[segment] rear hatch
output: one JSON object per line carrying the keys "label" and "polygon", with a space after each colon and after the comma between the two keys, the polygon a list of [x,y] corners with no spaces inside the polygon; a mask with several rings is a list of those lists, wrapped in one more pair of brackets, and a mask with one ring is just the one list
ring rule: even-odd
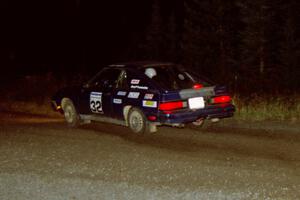
{"label": "rear hatch", "polygon": [[201,109],[218,104],[230,103],[230,97],[227,92],[226,88],[223,86],[216,86],[210,81],[203,77],[200,77],[199,75],[185,69],[181,66],[175,65],[160,65],[158,66],[149,66],[144,69],[145,73],[157,86],[160,91],[159,106],[159,111],[169,112],[170,110],[175,111],[179,111]]}
{"label": "rear hatch", "polygon": [[159,105],[159,109],[166,113],[170,113],[170,111],[175,112],[180,112],[188,110],[194,110],[214,107],[219,106],[223,106],[231,102],[231,98],[228,93],[226,87],[222,86],[209,86],[196,89],[192,88],[193,89],[185,89],[174,91],[164,91],[161,96]]}

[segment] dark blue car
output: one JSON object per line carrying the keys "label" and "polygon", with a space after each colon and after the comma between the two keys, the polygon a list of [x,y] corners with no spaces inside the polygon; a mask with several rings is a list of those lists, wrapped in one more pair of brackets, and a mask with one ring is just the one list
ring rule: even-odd
{"label": "dark blue car", "polygon": [[219,119],[233,116],[235,109],[227,90],[225,86],[217,86],[199,77],[193,73],[186,70],[181,66],[169,63],[139,62],[135,63],[114,64],[104,68],[89,81],[85,84],[81,86],[65,88],[57,92],[52,99],[53,106],[64,114],[66,121],[72,127],[93,121],[106,122],[129,126],[132,131],[136,133],[156,132],[159,125],[183,126],[188,123],[192,123],[196,125],[201,125],[205,119],[210,119],[217,122]]}

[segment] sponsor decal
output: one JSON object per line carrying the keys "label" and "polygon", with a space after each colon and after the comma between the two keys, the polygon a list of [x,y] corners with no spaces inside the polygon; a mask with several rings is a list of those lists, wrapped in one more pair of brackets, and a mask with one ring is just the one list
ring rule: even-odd
{"label": "sponsor decal", "polygon": [[139,89],[148,90],[148,87],[146,86],[132,85],[131,84],[131,88],[134,89]]}
{"label": "sponsor decal", "polygon": [[119,96],[126,96],[126,93],[128,92],[124,91],[118,91],[117,94]]}
{"label": "sponsor decal", "polygon": [[146,93],[144,97],[144,99],[149,99],[149,100],[153,99],[154,95],[155,94],[152,94]]}
{"label": "sponsor decal", "polygon": [[137,99],[139,97],[140,93],[138,92],[129,92],[128,97],[128,98],[132,98]]}
{"label": "sponsor decal", "polygon": [[156,108],[157,106],[157,101],[155,101],[143,100],[143,107],[147,107]]}
{"label": "sponsor decal", "polygon": [[113,102],[115,104],[122,104],[122,99],[115,99],[114,97]]}
{"label": "sponsor decal", "polygon": [[100,92],[91,92],[90,95],[90,108],[92,112],[97,113],[103,113],[102,106],[102,93]]}
{"label": "sponsor decal", "polygon": [[132,79],[131,82],[131,84],[139,84],[140,82],[140,80],[138,79]]}

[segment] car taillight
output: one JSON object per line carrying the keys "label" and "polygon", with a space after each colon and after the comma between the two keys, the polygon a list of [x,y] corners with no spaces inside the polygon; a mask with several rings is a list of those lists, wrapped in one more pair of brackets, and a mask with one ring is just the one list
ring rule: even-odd
{"label": "car taillight", "polygon": [[183,108],[183,102],[181,101],[177,101],[175,102],[170,102],[162,103],[159,105],[159,109],[163,111],[168,111],[178,109]]}
{"label": "car taillight", "polygon": [[153,121],[154,121],[158,118],[156,116],[150,115],[152,116],[148,116],[148,120]]}
{"label": "car taillight", "polygon": [[198,83],[193,85],[193,89],[199,89],[203,88],[203,85]]}
{"label": "car taillight", "polygon": [[219,97],[214,97],[213,99],[213,103],[217,104],[220,103],[227,103],[231,101],[231,97],[229,96],[217,96]]}

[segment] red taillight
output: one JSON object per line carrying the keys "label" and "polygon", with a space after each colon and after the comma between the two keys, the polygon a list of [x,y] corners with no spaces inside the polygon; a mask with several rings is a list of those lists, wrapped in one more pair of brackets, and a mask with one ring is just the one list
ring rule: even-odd
{"label": "red taillight", "polygon": [[231,97],[229,96],[217,96],[219,97],[214,97],[213,99],[213,103],[217,104],[218,103],[227,103],[231,101]]}
{"label": "red taillight", "polygon": [[154,121],[158,118],[155,116],[151,116],[153,115],[149,116],[148,115],[148,120],[153,121]]}
{"label": "red taillight", "polygon": [[199,89],[203,88],[203,85],[201,84],[197,84],[199,83],[193,85],[193,89]]}
{"label": "red taillight", "polygon": [[172,102],[162,103],[159,105],[159,109],[163,111],[167,111],[172,110],[183,108],[183,102],[179,101],[175,102]]}

